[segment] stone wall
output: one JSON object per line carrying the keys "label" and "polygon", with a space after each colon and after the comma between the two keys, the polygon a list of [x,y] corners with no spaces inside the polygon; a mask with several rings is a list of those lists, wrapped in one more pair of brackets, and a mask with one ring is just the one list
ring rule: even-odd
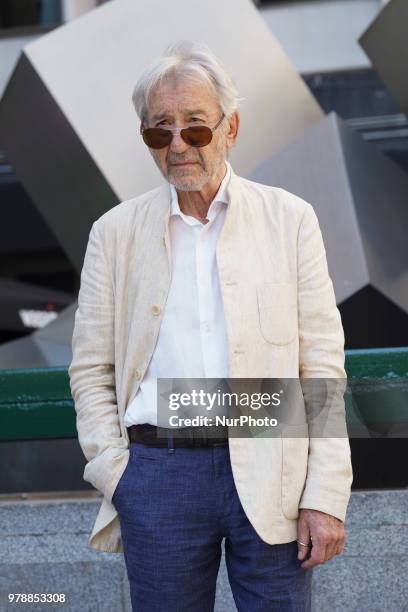
{"label": "stone wall", "polygon": [[[123,555],[97,552],[88,546],[88,538],[101,501],[98,493],[81,493],[77,496],[55,497],[28,496],[27,500],[0,496],[0,611],[27,609],[38,612],[55,609],[83,612],[130,612],[128,585]],[[347,542],[344,554],[315,570],[313,592],[314,610],[321,612],[402,612],[408,610],[408,548],[408,490],[353,491],[347,518]],[[67,605],[8,604],[7,596],[9,592],[20,593],[66,593]],[[216,612],[233,612],[235,608],[229,587],[224,561],[222,560],[217,586]]]}

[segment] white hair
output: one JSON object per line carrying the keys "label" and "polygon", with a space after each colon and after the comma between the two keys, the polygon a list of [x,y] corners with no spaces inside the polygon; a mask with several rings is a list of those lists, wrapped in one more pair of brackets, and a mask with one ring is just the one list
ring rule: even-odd
{"label": "white hair", "polygon": [[228,119],[238,107],[238,92],[233,81],[218,59],[206,45],[186,40],[171,45],[166,49],[164,55],[158,58],[146,69],[137,82],[132,95],[132,101],[138,116],[142,121],[146,119],[147,115],[149,99],[153,90],[161,81],[165,77],[187,77],[207,83],[214,92],[223,113]]}

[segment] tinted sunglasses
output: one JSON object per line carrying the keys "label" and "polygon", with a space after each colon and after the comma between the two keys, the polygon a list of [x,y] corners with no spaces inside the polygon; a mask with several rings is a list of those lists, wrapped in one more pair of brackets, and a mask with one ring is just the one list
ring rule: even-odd
{"label": "tinted sunglasses", "polygon": [[141,129],[142,136],[145,143],[149,148],[160,149],[169,146],[175,134],[179,134],[186,144],[195,147],[203,147],[207,145],[212,141],[213,133],[221,123],[225,115],[222,114],[221,118],[213,128],[206,126],[193,126],[186,128],[174,128],[168,129],[157,127]]}

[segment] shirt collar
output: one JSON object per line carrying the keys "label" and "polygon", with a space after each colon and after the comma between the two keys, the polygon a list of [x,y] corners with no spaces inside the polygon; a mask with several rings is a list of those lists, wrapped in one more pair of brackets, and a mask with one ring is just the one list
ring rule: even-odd
{"label": "shirt collar", "polygon": [[[214,198],[211,203],[208,211],[207,218],[212,219],[214,208],[213,204],[217,202],[228,204],[229,200],[228,186],[231,175],[231,166],[227,159],[225,162],[227,171]],[[176,188],[170,183],[169,183],[171,194],[171,205],[170,216],[179,214],[185,221],[187,216],[191,220],[191,216],[186,215],[180,210]]]}

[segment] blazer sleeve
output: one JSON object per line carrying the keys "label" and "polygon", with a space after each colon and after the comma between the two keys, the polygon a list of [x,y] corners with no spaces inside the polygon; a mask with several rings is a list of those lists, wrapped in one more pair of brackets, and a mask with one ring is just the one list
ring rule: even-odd
{"label": "blazer sleeve", "polygon": [[77,432],[80,446],[88,462],[85,467],[83,478],[111,499],[117,480],[115,465],[123,464],[124,454],[128,453],[128,442],[121,434],[116,397],[114,335],[114,293],[113,282],[103,244],[102,233],[98,219],[93,225],[90,232],[82,270],[72,341],[73,358],[68,370],[71,392],[75,403]]}
{"label": "blazer sleeve", "polygon": [[298,233],[298,306],[299,328],[299,370],[309,427],[309,451],[307,476],[299,507],[318,510],[334,516],[344,521],[351,492],[352,470],[350,447],[345,418],[344,394],[348,378],[344,367],[344,333],[331,279],[329,275],[324,244],[317,217],[312,206],[307,202]]}

